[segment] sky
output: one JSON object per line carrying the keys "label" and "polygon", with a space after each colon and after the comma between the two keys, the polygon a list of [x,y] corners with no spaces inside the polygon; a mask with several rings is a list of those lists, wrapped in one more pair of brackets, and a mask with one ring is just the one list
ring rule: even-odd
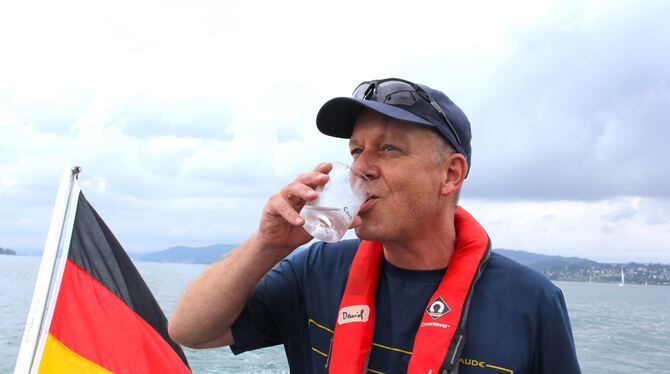
{"label": "sky", "polygon": [[2,2],[0,10],[0,247],[22,250],[40,250],[44,246],[60,177],[68,165],[81,165],[80,184],[85,195],[129,252],[160,250],[179,245],[239,244],[255,231],[263,205],[275,191],[323,161],[350,162],[347,141],[322,135],[315,127],[316,112],[328,98],[349,95],[360,81],[397,76],[442,90],[466,112],[472,125],[472,168],[463,188],[460,203],[484,225],[495,247],[553,255],[585,257],[603,262],[670,262],[670,114],[670,23],[670,1],[584,1],[438,1],[416,2],[381,1],[258,1],[116,1]]}

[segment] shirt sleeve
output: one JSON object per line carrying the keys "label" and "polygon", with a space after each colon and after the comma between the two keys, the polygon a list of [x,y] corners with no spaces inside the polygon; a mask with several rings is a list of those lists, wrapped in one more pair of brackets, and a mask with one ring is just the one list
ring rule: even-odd
{"label": "shirt sleeve", "polygon": [[299,313],[302,302],[302,277],[307,249],[299,249],[290,256],[280,262],[262,278],[248,299],[243,310],[231,328],[235,343],[230,348],[233,353],[237,354],[251,350],[282,344],[282,335],[289,327],[286,322],[295,320],[295,313]]}
{"label": "shirt sleeve", "polygon": [[540,324],[534,362],[534,373],[549,374],[560,374],[580,374],[581,370],[577,359],[575,346],[573,336],[566,306],[562,292],[559,288],[540,311]]}

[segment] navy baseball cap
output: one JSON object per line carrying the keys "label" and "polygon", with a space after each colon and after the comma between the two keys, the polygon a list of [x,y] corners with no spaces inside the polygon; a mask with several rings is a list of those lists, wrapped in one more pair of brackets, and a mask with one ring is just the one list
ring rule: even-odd
{"label": "navy baseball cap", "polygon": [[471,130],[469,120],[461,109],[441,91],[433,89],[427,86],[396,78],[383,79],[363,82],[354,91],[351,97],[337,97],[326,102],[318,112],[316,120],[318,129],[323,133],[330,136],[342,138],[351,138],[356,118],[365,108],[396,120],[435,128],[449,143],[457,152],[465,156],[468,164],[468,173],[471,165]]}

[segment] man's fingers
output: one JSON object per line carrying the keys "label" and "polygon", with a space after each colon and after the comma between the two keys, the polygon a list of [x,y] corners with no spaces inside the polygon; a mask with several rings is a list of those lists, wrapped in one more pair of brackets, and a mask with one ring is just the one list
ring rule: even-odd
{"label": "man's fingers", "polygon": [[315,171],[319,171],[319,172],[327,174],[328,173],[332,170],[333,166],[333,164],[331,163],[325,162],[327,163],[322,163],[320,164],[315,167]]}
{"label": "man's fingers", "polygon": [[313,171],[301,175],[296,178],[295,181],[296,182],[304,184],[313,188],[320,186],[325,185],[329,179],[328,174],[332,169],[332,163],[322,163],[317,166]]}
{"label": "man's fingers", "polygon": [[328,174],[317,171],[313,171],[302,175],[296,178],[295,182],[306,185],[314,189],[316,187],[325,185],[328,182],[329,178]]}
{"label": "man's fingers", "polygon": [[280,216],[290,224],[296,226],[302,226],[305,220],[300,216],[298,212],[306,203],[318,199],[318,194],[314,189],[325,184],[326,184],[329,178],[327,173],[332,169],[332,164],[328,163],[319,164],[313,171],[299,176],[291,183],[285,187],[277,194],[270,199],[268,214],[276,216]]}
{"label": "man's fingers", "polygon": [[318,197],[318,193],[311,187],[307,185],[297,182],[293,182],[285,188],[281,195],[285,200],[296,205],[296,208],[308,201],[314,200]]}
{"label": "man's fingers", "polygon": [[301,226],[304,224],[304,220],[289,202],[285,199],[279,196],[275,196],[271,201],[271,211],[280,216],[285,220],[292,225],[297,226]]}

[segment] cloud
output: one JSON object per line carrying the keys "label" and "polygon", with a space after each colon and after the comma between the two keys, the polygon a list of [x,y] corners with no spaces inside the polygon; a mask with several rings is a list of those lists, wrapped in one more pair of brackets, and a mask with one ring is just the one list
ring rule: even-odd
{"label": "cloud", "polygon": [[[252,105],[238,108],[231,113],[224,125],[226,136],[210,136],[211,132],[201,128],[182,134],[178,127],[157,127],[151,131],[136,131],[128,125],[128,118],[133,118],[134,111],[126,111],[123,101],[105,95],[92,98],[69,126],[55,131],[48,127],[31,125],[16,113],[0,109],[0,131],[7,136],[0,137],[0,183],[3,239],[16,248],[38,249],[44,237],[60,174],[66,165],[75,164],[83,167],[80,180],[84,192],[113,228],[119,228],[119,237],[130,243],[129,250],[156,250],[178,244],[192,244],[219,242],[240,243],[255,227],[262,207],[269,196],[297,175],[314,167],[317,162],[347,157],[345,140],[330,141],[318,133],[314,127],[301,125],[313,121],[313,112],[307,115],[289,108],[265,112]],[[156,123],[163,121],[164,117],[154,119]],[[170,109],[163,114],[169,117]]]}
{"label": "cloud", "polygon": [[[606,262],[627,261],[654,261],[670,262],[670,253],[664,250],[663,242],[670,239],[670,223],[667,218],[652,225],[647,221],[653,217],[667,217],[667,213],[670,209],[670,199],[618,197],[595,202],[567,201],[539,201],[517,200],[499,201],[487,199],[464,199],[463,204],[484,226],[492,240],[494,248],[512,248],[550,255],[574,256]],[[552,217],[550,221],[545,220],[548,215]]]}
{"label": "cloud", "polygon": [[639,211],[639,199],[636,199],[625,204],[618,204],[615,206],[611,205],[609,211],[602,214],[601,217],[607,221],[613,223],[617,223],[635,218],[636,215]]}
{"label": "cloud", "polygon": [[648,2],[641,6],[625,2],[590,2],[589,6],[568,19],[547,24],[533,25],[515,38],[518,44],[513,55],[500,65],[483,98],[474,108],[472,116],[474,139],[472,184],[470,192],[477,196],[592,200],[622,195],[660,196],[667,197],[670,190],[670,175],[661,171],[657,162],[670,159],[670,150],[663,144],[670,134],[665,106],[670,100],[670,72],[664,67],[670,60],[670,56],[661,46],[670,44],[670,30],[663,16],[666,2]]}
{"label": "cloud", "polygon": [[42,5],[37,13],[32,3],[13,3],[0,11],[0,43],[5,47],[0,92],[0,221],[1,247],[41,247],[61,171],[69,163],[82,165],[81,181],[85,193],[129,250],[155,250],[178,244],[240,243],[255,229],[260,211],[270,194],[322,161],[350,162],[345,140],[324,137],[313,125],[319,105],[334,96],[348,95],[359,81],[396,75],[444,90],[469,116],[473,126],[473,168],[461,196],[491,232],[494,242],[508,247],[553,253],[626,258],[667,258],[655,243],[668,242],[670,176],[663,168],[670,155],[664,143],[670,134],[665,107],[670,98],[667,11],[666,1],[648,1],[638,4],[621,1],[522,1],[506,2],[429,2],[413,8],[400,1],[324,4],[305,1],[229,4],[205,0],[187,4],[121,1],[102,5],[77,0]]}

